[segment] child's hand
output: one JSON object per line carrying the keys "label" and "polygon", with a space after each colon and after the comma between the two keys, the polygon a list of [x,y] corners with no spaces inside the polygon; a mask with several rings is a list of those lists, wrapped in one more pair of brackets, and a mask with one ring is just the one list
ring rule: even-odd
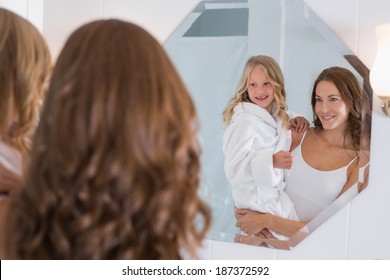
{"label": "child's hand", "polygon": [[305,118],[301,116],[298,116],[290,120],[290,126],[295,129],[296,132],[303,132],[307,130],[308,129],[310,125],[309,121],[305,119]]}
{"label": "child's hand", "polygon": [[292,158],[292,154],[290,152],[284,151],[280,151],[274,154],[273,155],[273,164],[274,168],[287,169],[291,169],[293,160]]}

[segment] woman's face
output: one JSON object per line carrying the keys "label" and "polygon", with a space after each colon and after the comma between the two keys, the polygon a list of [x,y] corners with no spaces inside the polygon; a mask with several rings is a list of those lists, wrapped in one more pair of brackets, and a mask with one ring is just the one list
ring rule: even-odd
{"label": "woman's face", "polygon": [[274,89],[272,85],[267,78],[262,68],[257,66],[252,69],[250,73],[249,78],[247,91],[250,99],[253,103],[265,109],[270,112],[272,108],[272,102],[274,99]]}
{"label": "woman's face", "polygon": [[324,129],[332,129],[347,125],[349,110],[346,105],[346,104],[342,99],[340,93],[337,88],[332,82],[328,81],[321,81],[317,84],[316,91],[316,96],[315,111],[320,120],[322,125]]}

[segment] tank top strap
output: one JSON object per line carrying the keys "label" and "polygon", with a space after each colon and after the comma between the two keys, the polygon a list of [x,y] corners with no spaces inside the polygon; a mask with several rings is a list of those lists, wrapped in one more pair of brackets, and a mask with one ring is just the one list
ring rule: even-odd
{"label": "tank top strap", "polygon": [[300,141],[299,146],[301,146],[305,137],[308,130],[306,130],[303,135]]}
{"label": "tank top strap", "polygon": [[348,168],[354,161],[358,159],[358,156],[357,156],[351,160],[348,164],[347,166],[346,164],[346,168]]}

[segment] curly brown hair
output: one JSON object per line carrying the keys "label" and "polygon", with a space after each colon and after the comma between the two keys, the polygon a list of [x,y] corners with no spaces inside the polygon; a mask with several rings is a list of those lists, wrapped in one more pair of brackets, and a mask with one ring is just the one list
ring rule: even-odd
{"label": "curly brown hair", "polygon": [[22,155],[26,155],[30,147],[30,140],[35,130],[37,124],[40,104],[46,90],[46,86],[51,69],[51,57],[49,49],[45,40],[38,30],[29,22],[20,16],[4,8],[0,8],[0,101],[0,139],[11,146],[17,149]]}
{"label": "curly brown hair", "polygon": [[33,259],[176,259],[183,258],[183,252],[188,252],[196,258],[196,250],[207,233],[211,218],[209,209],[199,198],[197,193],[200,180],[200,151],[196,136],[197,120],[194,104],[172,63],[158,42],[146,31],[131,23],[112,19],[95,21],[79,27],[68,39],[56,63],[41,119],[33,145],[31,165],[28,171],[24,189],[14,205],[9,232],[10,236],[7,251],[10,258]]}

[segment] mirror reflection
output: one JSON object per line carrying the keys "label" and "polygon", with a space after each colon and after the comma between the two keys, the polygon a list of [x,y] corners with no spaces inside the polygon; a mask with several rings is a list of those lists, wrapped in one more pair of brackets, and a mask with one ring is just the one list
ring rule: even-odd
{"label": "mirror reflection", "polygon": [[[372,94],[368,81],[368,70],[321,20],[300,0],[223,0],[219,1],[202,1],[163,45],[181,74],[196,104],[200,121],[199,136],[203,151],[202,161],[203,177],[201,193],[204,199],[210,202],[213,214],[213,225],[208,237],[212,239],[234,242],[236,235],[240,235],[243,243],[289,249],[293,247],[346,204],[368,184],[368,173]],[[249,57],[263,55],[275,59],[283,72],[288,113],[295,116],[299,115],[305,117],[313,127],[316,122],[315,113],[320,114],[320,110],[311,104],[314,83],[324,69],[335,66],[345,69],[358,79],[359,85],[364,87],[364,92],[355,100],[360,100],[360,104],[349,104],[340,89],[336,88],[340,98],[351,112],[351,106],[361,107],[363,102],[362,132],[358,141],[350,139],[347,149],[351,158],[344,157],[337,166],[324,166],[323,154],[313,155],[312,151],[319,136],[309,130],[307,140],[296,142],[295,146],[302,142],[311,166],[326,171],[352,166],[348,171],[351,179],[343,190],[344,183],[340,183],[340,192],[319,207],[313,216],[295,229],[304,228],[295,235],[290,233],[286,239],[282,238],[264,242],[264,233],[252,238],[239,228],[234,212],[235,206],[232,195],[233,186],[226,177],[224,168],[223,137],[227,127],[223,119],[223,113],[237,89]],[[323,102],[329,97],[315,91],[315,100]],[[297,204],[297,198],[291,195],[292,204]],[[299,135],[300,141],[304,138],[304,133],[291,133]],[[326,82],[319,81],[320,86],[327,86]],[[329,180],[335,180],[327,172]],[[292,166],[291,172],[297,172]]]}

